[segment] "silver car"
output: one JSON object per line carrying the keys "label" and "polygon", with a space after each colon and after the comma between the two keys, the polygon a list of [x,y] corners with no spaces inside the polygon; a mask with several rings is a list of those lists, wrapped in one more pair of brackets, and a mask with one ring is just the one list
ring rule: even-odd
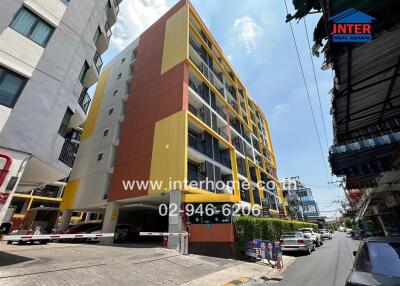
{"label": "silver car", "polygon": [[332,239],[332,234],[325,229],[319,229],[318,232],[321,236],[322,241],[324,239]]}
{"label": "silver car", "polygon": [[311,252],[315,250],[315,245],[313,241],[309,235],[305,234],[302,232],[295,232],[291,233],[283,234],[280,239],[280,243],[282,251],[298,251],[305,252],[309,254],[311,254]]}

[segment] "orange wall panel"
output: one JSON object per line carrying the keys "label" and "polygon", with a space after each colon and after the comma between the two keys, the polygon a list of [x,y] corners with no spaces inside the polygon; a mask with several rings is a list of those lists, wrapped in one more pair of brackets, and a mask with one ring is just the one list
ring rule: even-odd
{"label": "orange wall panel", "polygon": [[208,229],[205,224],[190,224],[190,230],[189,241],[192,242],[231,242],[235,241],[234,236],[234,231],[233,224],[211,224]]}
{"label": "orange wall panel", "polygon": [[161,75],[161,71],[166,21],[170,17],[183,6],[187,4],[187,0],[182,0],[151,26],[141,35],[138,46],[134,72],[131,84],[131,91],[126,106],[124,120],[122,124],[121,133],[111,183],[108,200],[111,201],[146,195],[148,191],[125,191],[122,184],[122,180],[148,180],[150,175],[151,155],[153,144],[155,122],[187,108],[188,88],[188,68],[184,61]]}

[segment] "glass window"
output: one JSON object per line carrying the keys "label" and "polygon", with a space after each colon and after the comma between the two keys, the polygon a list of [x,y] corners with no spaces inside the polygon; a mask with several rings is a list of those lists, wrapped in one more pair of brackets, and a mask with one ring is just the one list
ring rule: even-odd
{"label": "glass window", "polygon": [[104,153],[99,153],[97,158],[97,162],[98,161],[102,160],[103,154]]}
{"label": "glass window", "polygon": [[109,129],[106,129],[103,133],[103,137],[106,137],[108,135]]}
{"label": "glass window", "polygon": [[0,104],[8,107],[13,108],[27,81],[27,79],[7,69],[0,67]]}
{"label": "glass window", "polygon": [[112,114],[114,109],[112,108],[110,109],[109,110],[109,115],[111,115]]}
{"label": "glass window", "polygon": [[94,42],[97,43],[97,41],[101,34],[101,29],[98,27],[95,33],[94,38]]}
{"label": "glass window", "polygon": [[359,250],[360,252],[356,264],[356,270],[370,273],[380,275],[392,276],[396,277],[400,277],[400,243],[373,242],[369,242],[364,244],[363,248]]}
{"label": "glass window", "polygon": [[63,137],[67,134],[68,128],[69,123],[71,118],[73,114],[72,110],[69,108],[68,107],[65,113],[58,132]]}
{"label": "glass window", "polygon": [[82,83],[83,83],[86,76],[87,72],[89,69],[89,63],[88,65],[87,61],[85,61],[80,73],[79,77],[79,81]]}
{"label": "glass window", "polygon": [[31,12],[27,8],[23,7],[18,13],[13,20],[10,26],[11,28],[30,39],[36,43],[44,47],[49,40],[54,30],[54,28],[47,23],[38,16]]}

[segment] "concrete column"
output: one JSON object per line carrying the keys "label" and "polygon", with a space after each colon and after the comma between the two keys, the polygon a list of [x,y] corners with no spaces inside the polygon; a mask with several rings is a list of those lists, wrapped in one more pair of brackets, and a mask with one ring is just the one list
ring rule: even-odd
{"label": "concrete column", "polygon": [[63,210],[62,213],[61,217],[59,221],[58,230],[61,231],[66,231],[68,228],[70,224],[71,219],[73,212],[73,210]]}
{"label": "concrete column", "polygon": [[[182,212],[179,212],[181,206],[182,200],[182,196],[181,191],[172,191],[169,193],[170,197],[170,205],[176,205],[178,210],[174,213],[170,213],[169,216],[169,225],[168,232],[171,233],[176,233],[181,232],[184,230],[184,226],[182,218]],[[178,236],[169,236],[168,239],[168,248],[173,249],[177,249],[180,244],[180,237]]]}
{"label": "concrete column", "polygon": [[[107,205],[105,213],[103,222],[102,231],[104,233],[114,233],[117,222],[119,213],[119,204],[116,202],[108,202]],[[100,243],[100,244],[107,245],[112,245],[113,243],[113,237],[104,237],[106,238],[101,238]]]}

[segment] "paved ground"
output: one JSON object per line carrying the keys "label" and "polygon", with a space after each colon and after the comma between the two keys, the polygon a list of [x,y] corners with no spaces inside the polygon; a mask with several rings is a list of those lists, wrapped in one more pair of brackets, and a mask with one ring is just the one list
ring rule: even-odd
{"label": "paved ground", "polygon": [[[276,270],[264,265],[232,260],[193,255],[181,256],[176,251],[148,245],[141,245],[117,247],[83,244],[69,244],[53,243],[46,245],[7,245],[0,241],[0,285],[15,286],[55,285],[59,286],[66,285],[94,285],[98,286],[105,285],[183,285],[191,286],[204,285],[221,285],[242,276],[251,277],[259,277],[264,275],[270,277],[279,275]],[[290,263],[295,259],[284,257],[286,264]]]}
{"label": "paved ground", "polygon": [[352,239],[344,233],[337,231],[333,239],[329,241],[325,241],[323,246],[319,247],[315,252],[308,256],[299,256],[293,264],[289,266],[283,275],[283,280],[275,284],[277,286],[292,286],[296,285],[309,286],[321,285],[328,286],[343,286],[352,266],[354,258],[352,252],[358,248],[359,242]]}

